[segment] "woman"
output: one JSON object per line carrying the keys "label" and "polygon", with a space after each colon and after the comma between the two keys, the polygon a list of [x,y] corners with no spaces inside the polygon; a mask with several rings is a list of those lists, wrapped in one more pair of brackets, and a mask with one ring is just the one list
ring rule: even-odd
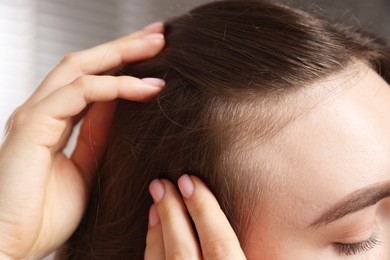
{"label": "woman", "polygon": [[[194,174],[207,182],[237,235],[245,256],[250,259],[387,259],[390,254],[390,214],[389,189],[390,122],[386,115],[390,110],[390,49],[379,39],[359,30],[342,26],[283,5],[261,1],[224,1],[205,5],[166,23],[165,37],[167,44],[162,52],[152,59],[122,67],[116,75],[131,75],[142,78],[151,76],[163,78],[166,84],[155,100],[143,104],[120,100],[116,111],[106,153],[95,155],[104,160],[95,178],[89,177],[85,183],[92,188],[91,201],[78,228],[59,253],[58,258],[139,259],[144,257],[145,239],[147,233],[145,257],[150,259],[179,258],[186,256],[227,259],[239,259],[244,257],[232,233],[224,240],[218,231],[227,226],[223,221],[214,220],[204,205],[215,201],[202,201],[199,195],[211,196]],[[106,129],[106,126],[90,126],[87,114],[78,145],[93,153],[101,138],[93,129]],[[172,184],[162,178],[176,181],[183,172],[189,174],[181,177],[178,184],[184,203]],[[97,162],[81,159],[87,169],[82,172],[92,172]],[[62,147],[60,142],[45,143],[45,147]],[[183,204],[185,204],[195,224],[194,230]],[[146,195],[150,181],[149,189],[155,204],[149,209],[152,199]],[[70,232],[80,223],[72,219]],[[95,94],[86,96],[94,102],[99,95]],[[97,105],[90,109],[104,114]],[[114,91],[126,98],[126,91]],[[82,158],[77,152],[83,149],[76,149],[74,158]],[[148,213],[150,218],[148,231],[146,220]],[[85,106],[80,105],[73,115]],[[201,246],[196,242],[198,234]]]}
{"label": "woman", "polygon": [[[153,78],[145,78],[141,80],[130,76],[115,77],[105,76],[91,76],[101,74],[125,63],[150,58],[157,54],[164,46],[163,24],[158,22],[128,36],[87,50],[67,55],[49,74],[30,98],[10,117],[6,137],[0,151],[0,259],[39,259],[51,253],[68,239],[79,223],[87,203],[92,179],[105,148],[106,138],[115,108],[115,102],[105,102],[119,97],[136,101],[146,101],[158,93],[164,85],[164,80]],[[200,213],[192,219],[197,222],[200,229],[207,230],[198,237],[203,241],[219,239],[233,248],[230,255],[236,259],[244,257],[237,238],[210,191],[199,181],[197,186],[204,188],[194,190],[187,203],[190,209],[191,204],[208,209],[207,214]],[[78,144],[71,158],[67,159],[62,153],[62,148],[66,143],[73,125],[84,115],[85,122],[81,128]],[[150,257],[161,256],[161,230],[158,226],[158,215],[151,214],[151,224],[157,225],[156,229],[149,236],[152,241],[148,249]],[[171,242],[169,249],[164,250],[167,255],[181,253],[185,248]],[[177,191],[166,191],[167,197],[159,204],[159,208],[170,207],[168,203]],[[201,251],[213,253],[212,245],[204,247]],[[164,228],[174,234],[180,231],[176,227]],[[215,218],[220,219],[218,225],[209,226]],[[161,217],[162,224],[168,222],[172,219]],[[94,102],[86,114],[85,108],[88,104]],[[190,245],[199,251],[198,244],[194,242]],[[188,232],[187,236],[192,238],[193,232]],[[89,131],[90,127],[94,129],[93,134]],[[82,258],[90,257],[83,253]],[[184,219],[186,215],[177,215]]]}

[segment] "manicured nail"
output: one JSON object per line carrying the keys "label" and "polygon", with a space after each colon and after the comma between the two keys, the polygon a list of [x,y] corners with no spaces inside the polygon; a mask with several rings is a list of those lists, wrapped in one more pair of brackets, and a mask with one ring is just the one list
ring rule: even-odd
{"label": "manicured nail", "polygon": [[149,190],[151,195],[155,203],[157,203],[161,200],[164,195],[165,191],[164,187],[160,180],[156,179],[155,179],[150,183]]}
{"label": "manicured nail", "polygon": [[165,81],[161,79],[157,78],[144,78],[141,80],[151,85],[162,88],[163,87],[165,86]]}
{"label": "manicured nail", "polygon": [[149,214],[149,227],[154,227],[158,224],[159,224],[160,221],[156,206],[153,204],[150,209]]}
{"label": "manicured nail", "polygon": [[160,39],[164,39],[164,35],[160,33],[154,33],[152,34],[148,34],[141,37],[141,39],[148,40]]}
{"label": "manicured nail", "polygon": [[191,197],[194,191],[194,185],[189,175],[185,174],[186,175],[181,176],[178,181],[178,186],[180,191],[183,196],[183,197],[187,199]]}
{"label": "manicured nail", "polygon": [[143,30],[148,30],[149,32],[149,30],[153,31],[155,29],[159,28],[163,26],[163,22],[159,21],[158,22],[154,22],[144,27]]}

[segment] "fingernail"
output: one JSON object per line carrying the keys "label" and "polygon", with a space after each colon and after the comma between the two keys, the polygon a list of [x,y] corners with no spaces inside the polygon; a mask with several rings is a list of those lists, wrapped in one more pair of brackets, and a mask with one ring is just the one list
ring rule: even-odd
{"label": "fingernail", "polygon": [[149,190],[152,197],[155,203],[157,203],[161,200],[164,195],[165,191],[164,187],[160,180],[156,179],[150,183]]}
{"label": "fingernail", "polygon": [[160,221],[156,206],[153,204],[150,209],[149,214],[149,225],[150,227],[154,227],[158,224],[159,224]]}
{"label": "fingernail", "polygon": [[155,78],[142,78],[142,81],[146,82],[146,83],[154,86],[159,87],[161,88],[165,86],[165,81],[163,79]]}
{"label": "fingernail", "polygon": [[187,199],[191,197],[194,191],[194,185],[189,175],[185,174],[186,175],[181,176],[178,181],[178,186],[180,191],[183,196],[183,197]]}
{"label": "fingernail", "polygon": [[153,30],[155,29],[163,26],[163,22],[159,21],[158,22],[154,22],[144,27],[143,30]]}
{"label": "fingernail", "polygon": [[164,39],[164,35],[160,33],[155,33],[151,34],[148,34],[141,37],[141,39],[147,39],[145,40],[156,39]]}

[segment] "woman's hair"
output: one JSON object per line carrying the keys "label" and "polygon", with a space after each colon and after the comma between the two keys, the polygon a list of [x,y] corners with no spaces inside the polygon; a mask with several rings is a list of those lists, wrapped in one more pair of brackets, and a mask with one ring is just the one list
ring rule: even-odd
{"label": "woman's hair", "polygon": [[348,27],[288,6],[268,1],[242,0],[231,0],[206,4],[165,23],[166,48],[153,59],[124,66],[118,74],[130,75],[138,77],[160,77],[166,80],[165,88],[158,97],[145,104],[121,100],[118,105],[106,153],[96,178],[89,205],[82,221],[77,230],[56,256],[60,259],[143,259],[148,225],[148,210],[152,203],[148,190],[149,183],[155,178],[165,178],[175,181],[184,173],[199,176],[211,188],[244,246],[247,232],[259,210],[263,191],[268,188],[267,179],[267,154],[261,150],[262,145],[279,132],[290,120],[290,108],[286,103],[287,96],[344,69],[357,60],[364,62],[390,83],[390,49],[384,41],[360,29]]}

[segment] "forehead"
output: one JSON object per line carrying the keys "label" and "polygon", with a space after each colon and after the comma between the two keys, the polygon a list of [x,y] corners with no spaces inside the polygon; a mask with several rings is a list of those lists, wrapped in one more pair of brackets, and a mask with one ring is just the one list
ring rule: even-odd
{"label": "forehead", "polygon": [[377,73],[365,66],[361,65],[332,77],[306,90],[298,99],[301,112],[297,118],[280,132],[278,136],[265,148],[271,150],[273,169],[270,180],[272,187],[264,204],[271,217],[273,222],[280,221],[279,226],[284,226],[287,220],[291,228],[306,228],[318,215],[348,194],[356,190],[375,183],[389,179],[390,165],[390,111],[390,87]]}

